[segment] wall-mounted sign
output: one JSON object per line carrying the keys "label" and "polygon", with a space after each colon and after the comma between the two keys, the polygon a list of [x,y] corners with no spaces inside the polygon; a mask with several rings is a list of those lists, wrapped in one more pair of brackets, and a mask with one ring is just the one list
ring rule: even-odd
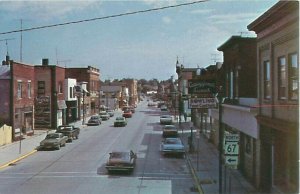
{"label": "wall-mounted sign", "polygon": [[190,99],[189,100],[189,108],[215,108],[217,104],[217,102],[216,98],[192,98]]}

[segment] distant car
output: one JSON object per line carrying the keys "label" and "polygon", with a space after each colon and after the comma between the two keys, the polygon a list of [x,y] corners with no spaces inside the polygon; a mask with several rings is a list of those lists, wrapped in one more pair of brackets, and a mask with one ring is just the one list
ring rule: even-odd
{"label": "distant car", "polygon": [[102,120],[99,115],[93,115],[93,117],[92,115],[88,121],[87,125],[89,126],[94,125],[100,125]]}
{"label": "distant car", "polygon": [[114,122],[114,127],[125,126],[127,125],[127,121],[125,117],[116,117],[116,120]]}
{"label": "distant car", "polygon": [[49,133],[45,138],[45,139],[40,142],[40,148],[49,149],[58,149],[58,150],[63,146],[65,146],[68,139],[68,137],[63,135],[62,133]]}
{"label": "distant car", "polygon": [[101,111],[99,114],[99,115],[103,122],[104,121],[109,120],[110,116],[106,111]]}
{"label": "distant car", "polygon": [[178,138],[164,138],[162,142],[160,148],[160,150],[163,155],[168,155],[166,154],[173,155],[178,155],[182,157],[184,156],[185,152],[184,146],[180,139]]}
{"label": "distant car", "polygon": [[108,172],[109,173],[113,171],[122,171],[131,172],[134,170],[136,162],[137,156],[132,150],[124,152],[118,151],[117,151],[109,153],[109,158],[105,166]]}
{"label": "distant car", "polygon": [[73,125],[61,125],[57,127],[56,132],[57,133],[61,133],[66,136],[68,137],[68,142],[72,142],[74,139],[78,139],[79,137],[80,132],[80,128]]}
{"label": "distant car", "polygon": [[160,107],[161,111],[168,111],[167,106],[163,105]]}
{"label": "distant car", "polygon": [[164,115],[160,116],[160,124],[169,125],[171,125],[173,122],[172,116],[168,115]]}
{"label": "distant car", "polygon": [[126,118],[131,118],[132,116],[132,114],[131,110],[126,110],[124,111],[122,116]]}
{"label": "distant car", "polygon": [[157,103],[153,102],[149,102],[148,105],[150,107],[156,107],[157,105]]}
{"label": "distant car", "polygon": [[112,110],[107,110],[107,112],[111,118],[112,117],[114,116],[114,111]]}
{"label": "distant car", "polygon": [[162,134],[163,138],[173,137],[177,137],[178,135],[178,131],[176,127],[174,126],[176,125],[165,125],[163,128],[163,132]]}
{"label": "distant car", "polygon": [[132,105],[130,108],[130,111],[133,113],[135,113],[135,109]]}

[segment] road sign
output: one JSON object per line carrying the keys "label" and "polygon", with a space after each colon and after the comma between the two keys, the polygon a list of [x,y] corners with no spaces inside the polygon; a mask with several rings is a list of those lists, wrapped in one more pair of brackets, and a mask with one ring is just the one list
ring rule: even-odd
{"label": "road sign", "polygon": [[233,156],[225,155],[225,164],[229,166],[237,166],[238,164],[238,155]]}
{"label": "road sign", "polygon": [[235,167],[238,165],[239,149],[239,134],[232,134],[228,133],[230,134],[225,134],[224,141],[224,143],[225,163],[227,166],[231,166]]}
{"label": "road sign", "polygon": [[239,153],[239,147],[238,142],[226,142],[225,145],[225,155],[238,155]]}

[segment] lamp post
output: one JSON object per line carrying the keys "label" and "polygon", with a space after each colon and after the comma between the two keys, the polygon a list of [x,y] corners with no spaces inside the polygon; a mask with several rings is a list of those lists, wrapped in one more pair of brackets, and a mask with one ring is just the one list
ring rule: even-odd
{"label": "lamp post", "polygon": [[86,124],[85,123],[85,92],[86,91],[82,90],[83,102],[83,116],[82,125]]}
{"label": "lamp post", "polygon": [[222,194],[222,169],[222,163],[223,157],[222,159],[223,153],[223,139],[224,133],[222,125],[222,104],[223,100],[222,93],[222,87],[221,85],[218,89],[218,93],[217,95],[219,103],[219,136],[219,146],[218,144],[219,150],[219,193]]}

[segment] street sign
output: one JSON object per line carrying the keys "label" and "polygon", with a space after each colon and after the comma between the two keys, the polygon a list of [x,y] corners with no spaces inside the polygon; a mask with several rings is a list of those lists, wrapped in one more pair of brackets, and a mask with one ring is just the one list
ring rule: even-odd
{"label": "street sign", "polygon": [[232,134],[228,133],[230,134],[225,134],[224,141],[224,143],[225,163],[227,166],[231,166],[235,167],[238,165],[239,149],[239,134]]}
{"label": "street sign", "polygon": [[189,108],[215,108],[217,103],[215,98],[193,98],[189,99]]}
{"label": "street sign", "polygon": [[213,80],[197,80],[193,79],[188,81],[188,90],[189,94],[194,94],[205,93],[209,92],[210,94],[215,88],[215,81]]}
{"label": "street sign", "polygon": [[238,156],[236,155],[237,156],[233,156],[225,155],[225,164],[229,166],[237,166],[238,164]]}

